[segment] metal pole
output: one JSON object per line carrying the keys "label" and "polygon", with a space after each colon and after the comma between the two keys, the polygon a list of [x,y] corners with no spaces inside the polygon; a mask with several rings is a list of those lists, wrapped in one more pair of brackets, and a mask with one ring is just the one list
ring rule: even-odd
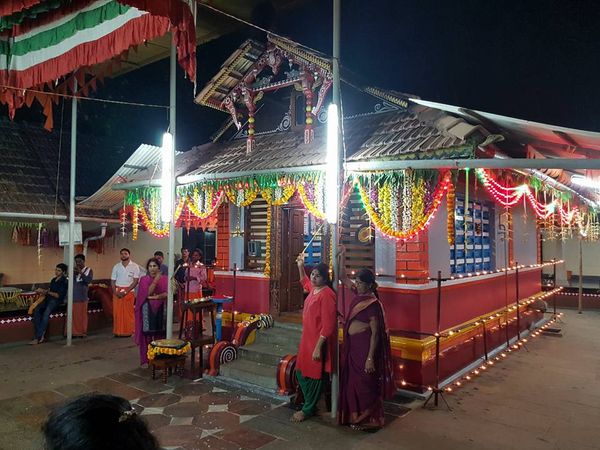
{"label": "metal pole", "polygon": [[519,306],[520,308],[519,299],[519,271],[518,262],[516,262],[515,280],[516,286],[515,284],[516,290],[516,315],[517,335],[517,339],[520,340],[520,311]]}
{"label": "metal pole", "polygon": [[[75,207],[75,197],[76,165],[77,135],[77,100],[75,96],[72,101],[71,136],[70,173],[70,189],[69,212],[69,235],[68,266],[68,277],[67,308],[67,346],[72,346],[72,325],[73,303],[74,273],[74,241]],[[76,93],[77,89],[77,81],[74,75],[73,80],[73,92]]]}
{"label": "metal pole", "polygon": [[[556,260],[557,259],[553,258],[553,282],[552,289],[556,289]],[[553,297],[553,318],[557,317],[556,304],[556,293],[554,293],[552,297]]]}
{"label": "metal pole", "polygon": [[583,288],[582,283],[583,263],[582,252],[583,254],[582,247],[582,241],[583,240],[579,239],[579,278],[578,301],[578,314],[582,314],[582,290]]}
{"label": "metal pole", "polygon": [[[339,61],[340,59],[340,37],[341,15],[341,0],[333,0],[333,31],[332,88],[333,103],[337,105],[340,112],[340,122],[343,121],[343,113],[341,108],[340,75]],[[339,357],[339,343],[337,329],[336,327],[334,364],[335,370],[332,371],[331,384],[331,416],[335,419],[337,416],[339,387],[339,369],[338,365]],[[339,232],[337,223],[333,228],[331,245],[332,245],[334,276],[334,286],[339,292],[339,262],[337,257]],[[338,181],[337,195],[338,205],[341,197],[340,191],[344,174],[343,158],[343,154],[338,148],[340,175]],[[342,145],[341,126],[341,122],[338,127],[338,146]]]}
{"label": "metal pole", "polygon": [[[176,130],[176,66],[177,62],[175,45],[172,41],[171,45],[170,66],[170,88],[169,127],[173,138],[172,155],[171,160],[175,166]],[[175,232],[175,224],[174,215],[176,199],[176,173],[174,169],[170,187],[173,201],[171,206],[172,208],[169,226],[168,257],[168,279],[171,280],[174,275],[174,266]],[[173,286],[170,281],[168,284],[167,303],[167,318],[166,337],[171,339],[173,335]]]}
{"label": "metal pole", "polygon": [[434,404],[437,408],[438,404],[439,387],[440,369],[440,345],[441,309],[441,286],[442,280],[441,275],[441,271],[438,271],[437,280],[437,284],[436,327],[436,345],[435,368],[435,383],[434,400]]}

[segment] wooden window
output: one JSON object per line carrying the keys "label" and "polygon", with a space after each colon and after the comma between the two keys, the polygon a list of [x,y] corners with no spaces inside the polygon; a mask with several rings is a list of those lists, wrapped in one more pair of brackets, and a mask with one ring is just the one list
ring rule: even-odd
{"label": "wooden window", "polygon": [[358,193],[354,191],[351,195],[346,206],[343,211],[341,221],[341,241],[346,249],[346,258],[345,263],[347,272],[350,277],[353,273],[365,267],[375,271],[375,256],[374,233],[363,206]]}
{"label": "wooden window", "polygon": [[[465,199],[457,195],[455,210],[455,242],[450,251],[450,269],[452,274],[462,274],[493,270],[495,265],[493,260],[492,247],[494,240],[494,211],[491,203],[470,199],[466,215],[465,212]],[[465,219],[467,224],[465,236]]]}
{"label": "wooden window", "polygon": [[268,206],[265,200],[258,196],[252,204],[246,207],[245,214],[245,269],[257,271],[264,270],[265,264],[266,238],[267,234],[267,210]]}

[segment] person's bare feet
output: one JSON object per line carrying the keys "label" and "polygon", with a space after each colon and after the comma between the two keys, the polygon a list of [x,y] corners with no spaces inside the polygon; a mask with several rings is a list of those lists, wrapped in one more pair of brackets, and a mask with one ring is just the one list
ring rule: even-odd
{"label": "person's bare feet", "polygon": [[306,418],[305,414],[301,411],[296,411],[290,419],[291,422],[298,423],[303,421],[307,419]]}

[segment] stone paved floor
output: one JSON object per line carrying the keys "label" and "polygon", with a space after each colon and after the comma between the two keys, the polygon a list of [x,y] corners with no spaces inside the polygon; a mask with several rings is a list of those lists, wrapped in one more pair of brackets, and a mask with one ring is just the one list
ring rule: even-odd
{"label": "stone paved floor", "polygon": [[59,341],[33,348],[17,345],[0,347],[0,449],[41,449],[39,428],[50,407],[70,397],[87,392],[98,391],[123,396],[134,403],[164,447],[170,449],[357,449],[558,449],[562,450],[600,448],[600,332],[600,312],[586,312],[583,316],[567,310],[562,337],[539,337],[528,344],[529,351],[519,351],[457,392],[447,396],[453,409],[430,411],[415,406],[410,413],[403,406],[387,405],[388,423],[384,429],[374,434],[366,434],[335,426],[326,414],[298,425],[288,422],[293,410],[272,400],[206,380],[198,382],[171,376],[167,385],[151,380],[147,370],[135,368],[136,349],[129,340],[112,339],[106,335],[98,335],[67,350]]}

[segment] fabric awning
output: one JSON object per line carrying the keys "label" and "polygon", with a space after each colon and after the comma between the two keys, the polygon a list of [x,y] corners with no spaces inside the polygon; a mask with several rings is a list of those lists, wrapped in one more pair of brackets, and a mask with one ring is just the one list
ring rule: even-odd
{"label": "fabric awning", "polygon": [[0,96],[0,102],[7,104],[11,118],[17,109],[28,102],[26,89],[42,90],[51,93],[60,84],[61,78],[72,74],[80,68],[95,66],[122,54],[131,48],[147,41],[164,35],[171,30],[177,49],[179,62],[192,81],[196,78],[196,44],[194,20],[188,4],[181,0],[24,0],[20,1],[9,1],[0,8]]}

